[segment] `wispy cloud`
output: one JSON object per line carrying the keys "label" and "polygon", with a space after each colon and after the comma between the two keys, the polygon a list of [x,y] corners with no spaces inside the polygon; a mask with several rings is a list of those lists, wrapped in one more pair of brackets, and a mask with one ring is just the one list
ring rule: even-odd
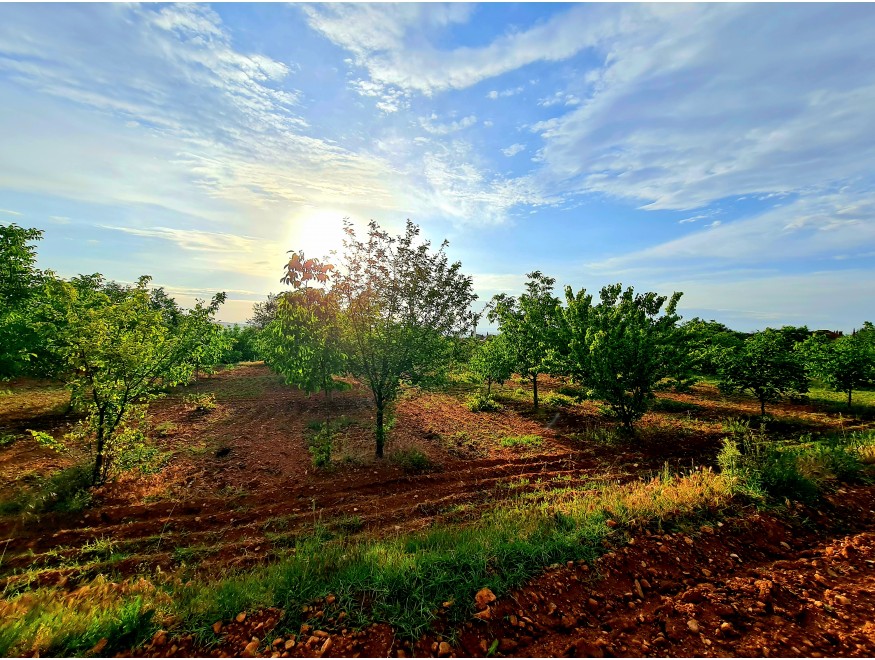
{"label": "wispy cloud", "polygon": [[511,157],[517,154],[526,149],[525,145],[516,143],[506,148],[502,149],[502,153],[507,157]]}
{"label": "wispy cloud", "polygon": [[433,135],[446,135],[460,131],[475,125],[478,118],[474,115],[470,115],[463,118],[446,123],[439,123],[437,114],[432,114],[427,117],[420,117],[419,122],[420,126],[427,132]]}
{"label": "wispy cloud", "polygon": [[0,209],[0,213],[1,213],[14,216],[20,216],[23,214],[22,213],[15,211],[4,209]]}

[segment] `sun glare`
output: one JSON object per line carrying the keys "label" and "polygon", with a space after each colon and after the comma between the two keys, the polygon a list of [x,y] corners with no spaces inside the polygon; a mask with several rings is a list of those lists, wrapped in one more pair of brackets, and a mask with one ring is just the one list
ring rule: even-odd
{"label": "sun glare", "polygon": [[299,252],[303,251],[308,258],[318,258],[330,261],[337,259],[329,254],[333,249],[340,255],[344,236],[343,227],[344,213],[328,209],[318,209],[300,214],[291,220],[288,240],[286,241],[287,249]]}

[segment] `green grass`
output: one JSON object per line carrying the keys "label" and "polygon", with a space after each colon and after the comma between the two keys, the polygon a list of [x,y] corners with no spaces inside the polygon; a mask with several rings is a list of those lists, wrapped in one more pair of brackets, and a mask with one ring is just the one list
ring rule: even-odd
{"label": "green grass", "polygon": [[400,449],[394,452],[389,456],[389,460],[401,467],[404,472],[408,474],[422,474],[434,470],[436,467],[426,454],[420,450],[415,448],[408,449]]}
{"label": "green grass", "polygon": [[0,515],[31,514],[55,511],[66,513],[76,513],[88,507],[91,502],[91,494],[89,489],[91,484],[91,465],[81,464],[60,470],[38,480],[34,487],[19,490],[12,499],[0,502]]}
{"label": "green grass", "polygon": [[[683,477],[665,477],[628,486],[603,485],[596,496],[579,495],[570,489],[544,501],[530,502],[520,499],[486,513],[473,526],[443,527],[399,538],[353,542],[341,537],[329,542],[319,539],[296,539],[293,553],[278,563],[215,582],[180,588],[175,593],[177,613],[185,629],[209,636],[208,627],[214,620],[225,619],[240,611],[274,606],[288,613],[283,625],[292,630],[300,623],[301,607],[331,592],[338,597],[338,607],[350,613],[350,625],[362,625],[372,620],[391,622],[401,635],[412,640],[423,633],[432,623],[441,602],[470,603],[477,590],[485,586],[500,595],[551,564],[572,559],[591,560],[602,551],[602,540],[615,532],[606,524],[609,518],[621,524],[686,515],[725,498],[728,491],[722,478],[706,471]],[[472,614],[464,604],[450,611],[450,623],[460,623]]]}
{"label": "green grass", "polygon": [[540,398],[540,403],[548,407],[570,407],[576,404],[578,400],[572,396],[556,392],[549,392]]}
{"label": "green grass", "polygon": [[543,438],[537,435],[529,434],[530,435],[512,436],[507,436],[501,439],[501,445],[510,448],[532,448],[541,446],[543,443]]}
{"label": "green grass", "polygon": [[736,491],[760,502],[791,500],[813,503],[836,482],[870,481],[870,476],[866,465],[875,459],[875,432],[830,435],[816,440],[807,434],[794,442],[769,440],[762,431],[757,432],[738,425],[733,437],[727,437],[718,456],[718,462],[723,473],[733,479]]}

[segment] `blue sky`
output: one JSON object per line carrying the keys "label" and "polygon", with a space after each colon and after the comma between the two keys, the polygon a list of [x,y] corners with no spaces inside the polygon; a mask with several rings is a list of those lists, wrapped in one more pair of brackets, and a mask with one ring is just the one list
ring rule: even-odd
{"label": "blue sky", "polygon": [[537,268],[578,289],[620,281],[642,290],[683,291],[681,313],[713,318],[744,330],[788,323],[849,330],[875,315],[875,7],[868,4],[591,4],[69,5],[0,4],[0,221],[45,229],[39,264],[66,276],[89,271],[127,282],[146,272],[185,302],[225,289],[230,299],[219,316],[228,322],[247,319],[252,302],[277,289],[285,251],[303,248],[311,256],[339,246],[343,216],[363,226],[370,217],[396,231],[411,217],[433,241],[449,238],[451,257],[461,259],[483,302],[499,291],[519,293],[526,273]]}

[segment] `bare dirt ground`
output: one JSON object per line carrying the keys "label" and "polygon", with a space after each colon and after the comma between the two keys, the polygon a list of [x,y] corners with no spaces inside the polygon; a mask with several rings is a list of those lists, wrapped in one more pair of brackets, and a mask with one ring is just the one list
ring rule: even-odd
{"label": "bare dirt ground", "polygon": [[[157,442],[173,456],[156,475],[128,475],[96,492],[96,504],[84,513],[0,518],[0,543],[5,546],[0,578],[5,584],[66,585],[72,589],[99,573],[122,577],[156,569],[173,570],[183,562],[204,576],[269,561],[289,540],[319,524],[377,537],[478,518],[482,509],[519,492],[573,486],[590,479],[629,481],[662,469],[714,464],[727,417],[758,414],[758,403],[742,397],[726,398],[706,384],[689,394],[661,393],[661,410],[646,415],[637,441],[616,441],[595,402],[533,414],[514,382],[501,392],[507,407],[499,413],[470,413],[456,393],[410,392],[399,402],[384,461],[373,459],[372,408],[367,393],[358,387],[333,395],[332,416],[346,425],[329,470],[314,470],[306,444],[308,425],[325,419],[326,402],[287,387],[261,364],[250,364],[224,371],[152,404],[151,415]],[[664,534],[642,529],[631,544],[614,548],[595,565],[557,566],[515,593],[492,604],[490,618],[472,620],[461,630],[440,632],[406,647],[386,624],[346,633],[329,606],[293,639],[281,638],[273,649],[280,656],[354,655],[369,656],[439,655],[484,656],[498,639],[493,654],[523,656],[875,656],[875,488],[860,486],[833,494],[825,510],[800,509],[779,517],[753,511],[726,521]],[[70,423],[57,389],[31,387],[42,394],[35,405],[0,404],[0,430],[17,440],[0,449],[4,498],[34,476],[68,465],[74,459],[39,448],[24,433],[31,428],[63,433]],[[193,639],[158,637],[135,653],[150,656],[239,655],[252,635],[265,640],[279,613],[266,611],[223,625],[224,643],[211,649],[195,648]],[[773,406],[774,426],[791,437],[807,432],[864,428],[867,423],[799,403]],[[71,562],[85,543],[109,539],[116,553],[112,561]],[[424,474],[409,474],[394,456],[413,447],[428,455],[433,468]],[[183,402],[183,393],[213,393],[218,404],[214,411],[199,412]],[[503,437],[540,435],[543,444],[524,448],[503,446]]]}

